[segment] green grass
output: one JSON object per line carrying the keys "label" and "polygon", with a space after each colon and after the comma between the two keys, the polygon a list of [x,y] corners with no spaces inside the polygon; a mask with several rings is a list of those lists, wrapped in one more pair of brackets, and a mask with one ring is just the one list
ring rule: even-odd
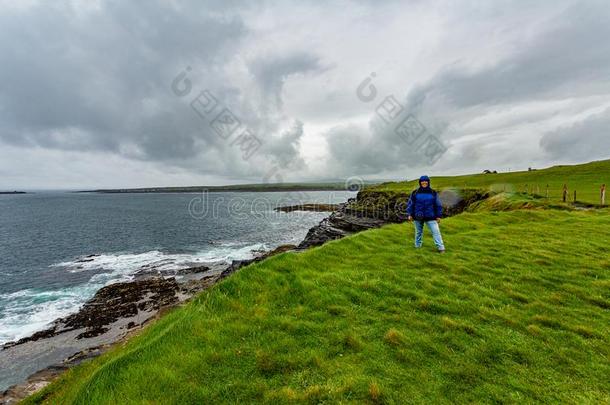
{"label": "green grass", "polygon": [[492,212],[493,204],[478,211],[447,218],[442,224],[448,254],[436,255],[428,233],[422,250],[412,249],[412,227],[408,224],[392,225],[358,234],[299,254],[286,253],[245,268],[182,307],[169,313],[123,346],[70,371],[25,403],[151,403],[178,404],[258,402],[275,403],[332,403],[479,402],[609,403],[610,399],[610,219],[606,210],[576,211],[545,209]]}
{"label": "green grass", "polygon": [[[576,208],[573,205],[564,203],[543,197],[524,193],[502,192],[497,193],[492,193],[488,198],[473,202],[466,209],[467,212],[484,212],[488,211],[492,212],[503,211],[542,209],[572,210]],[[606,207],[598,207],[599,210],[606,209]]]}
{"label": "green grass", "polygon": [[[481,174],[457,176],[432,177],[432,185],[436,188],[447,188],[451,187],[464,188],[488,188],[494,191],[501,191],[524,192],[527,186],[528,193],[545,196],[547,183],[549,187],[549,196],[551,200],[556,202],[562,199],[563,185],[567,184],[569,191],[569,200],[573,200],[573,191],[577,190],[577,201],[593,204],[600,204],[600,188],[603,183],[610,187],[610,160],[605,160],[578,165],[568,166],[557,166],[545,169],[531,171],[491,174]],[[380,185],[365,188],[369,190],[392,192],[408,192],[416,187],[417,181],[406,182],[384,183]],[[606,203],[610,205],[610,191],[608,191]]]}

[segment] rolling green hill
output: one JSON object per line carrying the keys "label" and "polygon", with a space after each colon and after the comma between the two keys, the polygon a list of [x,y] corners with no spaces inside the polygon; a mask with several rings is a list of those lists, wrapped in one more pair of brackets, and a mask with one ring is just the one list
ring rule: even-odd
{"label": "rolling green hill", "polygon": [[545,210],[463,214],[446,220],[443,227],[449,254],[435,255],[429,239],[424,251],[413,251],[407,238],[412,233],[407,224],[393,225],[355,235],[300,254],[287,253],[245,268],[183,307],[172,312],[126,345],[71,371],[27,403],[173,403],[266,402],[270,403],[311,402],[380,402],[384,403],[423,402],[610,402],[610,260],[607,243],[610,238],[610,218],[606,213]]}
{"label": "rolling green hill", "polygon": [[[610,160],[604,160],[578,165],[565,165],[530,171],[490,174],[482,174],[455,176],[433,177],[432,181],[433,187],[438,188],[456,187],[461,188],[488,188],[494,191],[504,191],[523,192],[527,189],[528,193],[546,196],[546,187],[549,186],[549,198],[553,201],[561,201],[564,183],[568,186],[570,200],[573,200],[573,191],[577,190],[577,201],[593,204],[600,204],[600,188],[603,183],[610,187]],[[404,192],[414,189],[417,184],[417,180],[407,182],[398,182],[384,183],[366,188],[371,190],[393,192]],[[610,204],[610,191],[608,191],[606,204]]]}
{"label": "rolling green hill", "polygon": [[[503,192],[471,205],[464,213],[443,220],[441,225],[448,252],[438,256],[428,233],[421,250],[412,249],[412,226],[404,223],[367,231],[300,253],[288,252],[246,267],[149,326],[140,335],[100,357],[73,369],[25,403],[127,404],[134,403],[409,403],[609,403],[610,397],[610,217],[608,209],[577,210],[539,198]],[[434,178],[435,187],[456,187],[464,179],[469,187],[497,184],[493,179],[511,180],[515,188],[535,177],[555,185],[565,182],[591,187],[604,180],[610,161],[570,167],[557,167],[535,172]],[[413,187],[413,183],[393,183],[375,187],[376,192],[403,193]]]}

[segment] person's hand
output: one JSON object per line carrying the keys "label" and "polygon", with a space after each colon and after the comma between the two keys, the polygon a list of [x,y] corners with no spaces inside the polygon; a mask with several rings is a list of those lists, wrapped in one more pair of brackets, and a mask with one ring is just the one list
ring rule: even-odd
{"label": "person's hand", "polygon": [[413,219],[413,218],[410,214],[407,219],[408,221],[412,221]]}
{"label": "person's hand", "polygon": [[436,222],[439,223],[440,223],[441,219],[440,217],[438,218],[436,218]]}

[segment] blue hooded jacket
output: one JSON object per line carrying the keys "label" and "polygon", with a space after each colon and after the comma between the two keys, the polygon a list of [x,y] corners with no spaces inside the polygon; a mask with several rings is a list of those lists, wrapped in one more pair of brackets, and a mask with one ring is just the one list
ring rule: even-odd
{"label": "blue hooded jacket", "polygon": [[[427,176],[422,176],[419,180],[420,187],[417,190],[413,191],[409,199],[407,207],[407,214],[420,221],[427,221],[434,220],[442,217],[442,204],[437,192],[431,188],[430,178]],[[421,186],[421,181],[428,181],[428,185],[426,188]]]}

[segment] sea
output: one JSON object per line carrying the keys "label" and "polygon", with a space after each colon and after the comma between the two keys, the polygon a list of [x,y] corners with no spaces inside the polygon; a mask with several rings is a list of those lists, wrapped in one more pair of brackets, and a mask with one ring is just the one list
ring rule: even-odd
{"label": "sea", "polygon": [[233,260],[250,258],[262,250],[269,250],[283,244],[298,244],[305,236],[308,230],[329,214],[322,212],[276,212],[274,207],[304,203],[341,203],[356,194],[348,191],[155,193],[120,193],[116,194],[46,191],[24,194],[0,195],[0,344],[20,339],[47,327],[56,319],[75,312],[102,287],[113,283],[132,280],[135,273],[144,269],[173,270],[207,264],[229,263]]}

